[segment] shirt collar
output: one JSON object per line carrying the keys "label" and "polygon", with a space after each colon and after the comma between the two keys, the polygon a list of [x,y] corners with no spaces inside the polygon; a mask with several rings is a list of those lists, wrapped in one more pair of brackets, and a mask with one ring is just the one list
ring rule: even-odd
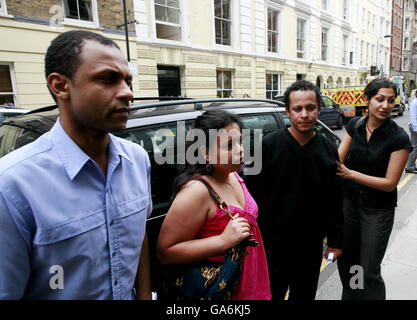
{"label": "shirt collar", "polygon": [[[50,131],[50,137],[55,149],[60,156],[66,171],[70,179],[73,180],[85,165],[89,161],[94,162],[71,138],[62,127],[59,116],[56,122]],[[120,157],[122,157],[132,163],[132,161],[122,149],[119,142],[113,135],[109,134],[110,137],[109,142],[109,152],[108,163],[115,161],[120,162]]]}
{"label": "shirt collar", "polygon": [[[392,121],[390,117],[386,119],[381,126],[374,130],[381,131],[386,135],[388,135],[389,134],[392,123]],[[366,130],[365,126],[369,118],[369,114],[364,120],[362,124],[359,126],[363,126],[364,128],[364,130]]]}

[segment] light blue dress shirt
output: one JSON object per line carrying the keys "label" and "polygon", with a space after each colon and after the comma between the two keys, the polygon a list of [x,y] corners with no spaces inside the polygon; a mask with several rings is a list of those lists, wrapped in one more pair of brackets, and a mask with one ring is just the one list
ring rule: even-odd
{"label": "light blue dress shirt", "polygon": [[415,98],[409,105],[409,109],[410,123],[415,133],[416,131],[417,133],[417,98]]}
{"label": "light blue dress shirt", "polygon": [[138,145],[110,135],[107,178],[94,161],[85,154],[64,131],[58,119],[53,128],[35,141],[7,155],[0,159],[0,299],[134,299],[134,283],[145,230],[146,218],[150,215],[152,208],[150,188],[150,163],[146,151]]}

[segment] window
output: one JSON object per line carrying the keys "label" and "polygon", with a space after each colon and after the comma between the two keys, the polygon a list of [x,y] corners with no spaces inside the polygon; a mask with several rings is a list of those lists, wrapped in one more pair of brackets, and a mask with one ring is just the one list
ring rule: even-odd
{"label": "window", "polygon": [[405,23],[405,30],[409,31],[410,29],[410,19],[408,18],[406,18]]}
{"label": "window", "polygon": [[361,50],[360,61],[360,65],[363,66],[364,66],[364,56],[365,46],[364,41],[361,41]]}
{"label": "window", "polygon": [[282,81],[281,74],[273,73],[266,73],[266,98],[269,99],[273,99],[277,95],[282,95]]}
{"label": "window", "polygon": [[365,25],[366,14],[366,10],[367,9],[363,8],[362,21],[362,27],[366,26]]}
{"label": "window", "polygon": [[328,44],[329,38],[328,40],[329,34],[329,29],[325,28],[322,28],[321,41],[321,60],[326,61],[328,61]]}
{"label": "window", "polygon": [[375,31],[375,23],[376,17],[377,16],[373,15],[372,24],[372,31]]}
{"label": "window", "polygon": [[180,13],[179,0],[155,0],[155,10],[156,30],[156,34],[157,38],[164,39],[181,41],[181,26],[180,21],[181,17]]}
{"label": "window", "polygon": [[217,70],[217,97],[220,98],[229,98],[233,96],[232,83],[232,71],[224,70]]}
{"label": "window", "polygon": [[348,63],[348,37],[347,35],[343,35],[343,49],[342,60],[342,64],[345,65]]}
{"label": "window", "polygon": [[75,24],[79,25],[80,23],[86,25],[95,25],[98,21],[96,0],[63,0],[64,5],[65,19],[64,21],[71,24]]}
{"label": "window", "polygon": [[65,6],[65,17],[67,18],[79,20],[89,21],[93,21],[92,13],[91,0],[64,0]]}
{"label": "window", "polygon": [[11,69],[10,71],[10,66],[5,64],[0,64],[0,105],[11,106],[15,106],[17,105],[15,97],[16,97],[16,92],[15,94],[12,78]]}
{"label": "window", "polygon": [[322,9],[327,11],[328,9],[328,5],[327,0],[322,0]]}
{"label": "window", "polygon": [[369,64],[369,55],[370,45],[371,44],[367,43],[366,48],[366,56],[365,65],[368,66]]}
{"label": "window", "polygon": [[304,58],[305,56],[305,20],[299,19],[297,19],[297,58]]}
{"label": "window", "polygon": [[371,65],[376,65],[374,58],[375,56],[375,45],[372,45],[371,50]]}
{"label": "window", "polygon": [[371,14],[368,10],[367,26],[368,30],[370,28],[370,24]]}
{"label": "window", "polygon": [[217,44],[226,45],[231,45],[231,5],[230,0],[214,0],[215,22],[215,35]]}
{"label": "window", "polygon": [[279,15],[279,11],[274,10],[272,9],[268,9],[268,52],[278,52],[279,30],[278,31]]}
{"label": "window", "polygon": [[407,36],[404,40],[404,50],[409,50],[409,39]]}
{"label": "window", "polygon": [[348,0],[343,0],[343,18],[344,20],[348,20],[349,12],[349,4]]}
{"label": "window", "polygon": [[409,62],[408,58],[405,57],[403,61],[403,65],[402,70],[404,71],[408,71],[408,66]]}
{"label": "window", "polygon": [[[274,131],[279,129],[277,122],[273,114],[263,113],[265,114],[260,114],[240,115],[240,119],[243,125],[243,128],[251,130],[262,129],[262,133],[260,139],[266,135]],[[253,155],[255,150],[254,149],[254,145],[252,141],[248,142],[251,144],[249,144],[243,140],[243,146],[250,146],[250,150],[244,150],[245,154]],[[251,135],[243,135],[243,139],[248,139],[248,138],[252,140],[254,138],[251,131]],[[261,143],[261,139],[259,142]]]}

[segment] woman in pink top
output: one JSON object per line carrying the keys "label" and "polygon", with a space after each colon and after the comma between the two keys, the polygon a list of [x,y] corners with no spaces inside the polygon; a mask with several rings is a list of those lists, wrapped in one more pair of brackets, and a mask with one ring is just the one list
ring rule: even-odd
{"label": "woman in pink top", "polygon": [[[162,226],[159,236],[157,248],[160,262],[164,264],[187,264],[208,259],[220,263],[228,250],[234,247],[252,234],[254,239],[261,245],[247,248],[249,254],[243,258],[241,277],[232,299],[237,300],[269,300],[271,296],[266,258],[261,235],[256,220],[258,213],[258,207],[246,188],[245,184],[236,172],[243,163],[243,150],[241,142],[241,126],[239,118],[235,115],[222,110],[213,110],[206,112],[197,118],[193,130],[198,129],[203,132],[207,142],[197,149],[205,161],[204,165],[199,163],[194,165],[187,163],[183,172],[174,182],[174,199]],[[203,177],[229,207],[234,219],[230,219],[220,208],[210,195],[208,189],[202,182],[190,179],[196,176]],[[218,130],[217,138],[210,141],[209,129]]]}

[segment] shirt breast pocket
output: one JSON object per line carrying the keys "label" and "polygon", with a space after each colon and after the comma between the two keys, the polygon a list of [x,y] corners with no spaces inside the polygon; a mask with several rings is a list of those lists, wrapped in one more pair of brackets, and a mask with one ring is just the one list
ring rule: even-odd
{"label": "shirt breast pocket", "polygon": [[94,263],[99,262],[106,246],[108,242],[105,224],[105,213],[102,209],[84,217],[69,221],[53,227],[39,227],[36,232],[33,242],[33,250],[32,257],[40,264],[47,263],[51,261],[55,261],[60,264],[71,263],[72,260],[77,259],[80,264],[84,260],[88,260]]}
{"label": "shirt breast pocket", "polygon": [[127,249],[132,248],[136,248],[141,246],[145,231],[146,220],[147,216],[147,210],[149,203],[149,199],[147,195],[131,200],[120,205],[117,211],[118,215],[115,221],[115,226],[119,229],[119,233],[126,236],[120,237],[121,244],[121,248]]}

